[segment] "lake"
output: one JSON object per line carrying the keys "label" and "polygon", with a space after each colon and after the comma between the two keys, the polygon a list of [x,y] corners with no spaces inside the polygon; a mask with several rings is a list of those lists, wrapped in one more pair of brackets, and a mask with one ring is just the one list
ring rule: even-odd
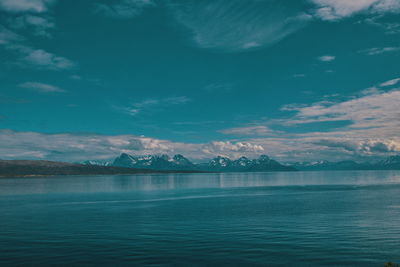
{"label": "lake", "polygon": [[28,265],[33,266],[131,266],[138,265],[161,266],[281,266],[286,264],[290,266],[380,266],[389,261],[400,262],[400,171],[339,171],[334,172],[242,173],[208,174],[171,174],[108,176],[75,176],[41,177],[0,179],[0,266]]}

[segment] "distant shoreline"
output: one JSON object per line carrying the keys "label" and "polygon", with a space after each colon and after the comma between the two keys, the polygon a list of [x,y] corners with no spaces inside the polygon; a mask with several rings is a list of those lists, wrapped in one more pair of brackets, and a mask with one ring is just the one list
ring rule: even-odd
{"label": "distant shoreline", "polygon": [[[383,165],[373,165],[353,164],[352,162],[326,163],[320,165],[304,166],[296,166],[297,168],[286,169],[284,168],[279,169],[257,168],[242,170],[244,169],[219,168],[211,169],[202,168],[194,169],[161,169],[141,168],[118,166],[107,166],[73,163],[39,160],[0,160],[0,178],[15,178],[20,177],[24,178],[37,177],[72,176],[78,176],[117,175],[133,175],[156,174],[215,173],[246,173],[269,172],[282,172],[291,171],[312,172],[335,171],[369,171],[400,170],[400,166],[396,158],[391,164]],[[198,166],[190,165],[194,168]]]}
{"label": "distant shoreline", "polygon": [[204,173],[203,171],[191,170],[159,170],[141,169],[107,166],[101,166],[77,164],[51,161],[31,160],[0,160],[0,178],[15,177],[22,177],[53,176],[62,176],[69,175],[73,176],[86,175],[124,175],[147,174],[156,174],[185,173]]}

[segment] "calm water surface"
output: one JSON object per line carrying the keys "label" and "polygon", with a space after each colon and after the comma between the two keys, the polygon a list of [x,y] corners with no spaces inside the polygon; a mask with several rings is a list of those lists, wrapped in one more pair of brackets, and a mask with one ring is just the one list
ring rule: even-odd
{"label": "calm water surface", "polygon": [[381,266],[388,261],[400,262],[400,171],[360,171],[356,172],[329,172],[197,174],[123,176],[93,176],[47,177],[0,179],[0,266],[26,265],[33,266],[127,266],[140,265],[163,266],[298,266]]}

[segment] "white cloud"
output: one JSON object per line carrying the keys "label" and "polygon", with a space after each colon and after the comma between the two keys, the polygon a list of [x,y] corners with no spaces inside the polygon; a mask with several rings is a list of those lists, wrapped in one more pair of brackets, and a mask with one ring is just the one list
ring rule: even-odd
{"label": "white cloud", "polygon": [[374,154],[396,152],[400,152],[400,142],[397,140],[373,139],[365,140],[349,140],[337,138],[338,139],[324,139],[313,142],[314,144],[330,148],[336,148],[343,149],[349,152],[354,152],[360,154]]}
{"label": "white cloud", "polygon": [[400,1],[396,0],[379,0],[381,1],[376,1],[376,3],[373,7],[373,12],[379,13],[394,12],[400,12]]}
{"label": "white cloud", "polygon": [[284,136],[280,138],[261,138],[248,140],[252,143],[262,145],[265,149],[264,153],[269,155],[282,161],[304,161],[327,160],[333,161],[352,160],[364,161],[367,160],[379,160],[388,156],[400,153],[400,137],[386,138],[367,138],[359,136],[350,136],[342,135],[336,131],[331,133],[314,133],[299,135]]}
{"label": "white cloud", "polygon": [[[349,121],[349,126],[339,128],[341,135],[353,136],[357,136],[365,138],[377,138],[382,137],[387,138],[399,136],[400,122],[398,118],[400,118],[400,109],[398,109],[398,104],[400,100],[400,90],[398,89],[386,92],[379,90],[379,88],[374,88],[374,90],[363,91],[363,95],[357,98],[353,98],[340,102],[319,102],[309,105],[286,107],[286,110],[291,110],[297,113],[292,118],[282,121],[283,124],[292,125],[306,124],[320,122],[332,122]],[[380,87],[395,85],[400,79],[393,79],[393,80],[382,83]]]}
{"label": "white cloud", "polygon": [[335,60],[336,58],[335,56],[329,55],[325,55],[318,58],[318,59],[323,62],[330,62]]}
{"label": "white cloud", "polygon": [[64,92],[66,91],[56,86],[48,84],[36,82],[26,82],[19,85],[20,87],[25,88],[31,89],[37,91],[37,92],[48,93]]}
{"label": "white cloud", "polygon": [[384,53],[395,52],[400,51],[400,47],[384,47],[380,48],[372,48],[360,51],[360,53],[364,53],[371,56],[376,55],[382,54]]}
{"label": "white cloud", "polygon": [[111,159],[117,156],[121,153],[125,153],[137,155],[154,154],[183,154],[191,158],[197,159],[208,158],[220,155],[235,157],[239,155],[257,155],[264,151],[263,147],[249,142],[214,142],[203,144],[180,143],[146,137],[131,135],[120,135],[112,136],[93,134],[72,134],[68,133],[54,134],[46,134],[35,132],[19,132],[8,130],[0,130],[0,158],[5,159],[45,159],[71,161],[78,161],[90,159]]}
{"label": "white cloud", "polygon": [[300,9],[297,9],[291,2],[282,3],[282,1],[273,0],[259,1],[252,0],[248,1],[234,0],[208,0],[204,1],[190,0],[170,0],[168,6],[176,20],[188,30],[192,33],[193,44],[201,48],[209,48],[224,52],[236,52],[265,47],[274,44],[303,27],[310,20],[310,16],[302,14]]}
{"label": "white cloud", "polygon": [[156,6],[155,2],[151,0],[121,0],[120,2],[112,5],[108,4],[104,4],[100,3],[96,4],[95,12],[102,15],[109,17],[120,19],[128,19],[133,18],[141,14],[146,7]]}
{"label": "white cloud", "polygon": [[400,12],[400,5],[398,0],[309,0],[314,3],[317,7],[315,11],[315,16],[321,19],[330,21],[342,19],[353,15],[362,12],[366,12],[378,14],[381,14],[389,12]]}
{"label": "white cloud", "polygon": [[317,16],[325,20],[334,20],[338,19],[352,15],[357,12],[359,12],[368,8],[373,4],[379,2],[379,0],[321,0],[310,0],[318,6],[316,13]]}
{"label": "white cloud", "polygon": [[395,85],[400,82],[400,78],[395,78],[397,79],[393,79],[380,84],[381,87],[386,87]]}
{"label": "white cloud", "polygon": [[400,137],[399,133],[400,125],[400,111],[397,106],[400,101],[400,89],[394,89],[390,91],[383,90],[384,87],[393,86],[400,82],[400,78],[384,82],[377,86],[362,91],[360,95],[339,101],[323,101],[311,104],[291,105],[284,106],[282,110],[294,112],[293,116],[286,119],[269,120],[263,123],[274,124],[293,128],[300,125],[329,122],[346,122],[345,127],[338,123],[335,129],[331,126],[323,131],[311,131],[303,133],[284,133],[266,138],[255,138],[247,140],[254,144],[262,145],[267,153],[272,155],[276,158],[286,160],[309,160],[324,159],[333,160],[354,159],[358,160],[375,159],[400,153]]}
{"label": "white cloud", "polygon": [[233,128],[221,130],[220,132],[224,134],[230,135],[245,136],[264,136],[273,135],[277,133],[277,132],[265,126],[249,126],[247,127]]}
{"label": "white cloud", "polygon": [[243,155],[256,155],[264,152],[263,146],[247,142],[240,142],[220,141],[214,141],[201,147],[202,152],[208,155],[218,155],[230,157],[234,158],[239,157]]}
{"label": "white cloud", "polygon": [[147,113],[145,114],[152,113],[158,111],[163,110],[166,108],[171,106],[185,104],[191,101],[191,99],[185,96],[182,96],[178,97],[173,97],[157,99],[147,99],[143,101],[135,103],[127,107],[126,106],[120,107],[122,106],[113,106],[118,110],[128,114],[132,116],[135,116],[141,113]]}
{"label": "white cloud", "polygon": [[22,12],[29,12],[42,13],[47,11],[50,5],[57,1],[53,0],[0,0],[0,8],[6,11],[11,12],[19,13]]}
{"label": "white cloud", "polygon": [[32,49],[28,48],[30,49],[23,49],[27,52],[26,54],[22,59],[22,60],[31,65],[36,66],[40,68],[45,68],[57,70],[70,69],[74,67],[75,67],[75,63],[66,58],[58,56],[40,49]]}
{"label": "white cloud", "polygon": [[380,88],[373,86],[375,87],[372,87],[365,89],[361,91],[361,95],[368,95],[379,94],[383,92],[381,91]]}

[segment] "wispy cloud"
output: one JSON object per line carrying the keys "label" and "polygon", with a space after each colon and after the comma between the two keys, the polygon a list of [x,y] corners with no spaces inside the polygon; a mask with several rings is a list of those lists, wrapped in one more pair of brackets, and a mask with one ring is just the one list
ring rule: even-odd
{"label": "wispy cloud", "polygon": [[378,55],[386,53],[394,52],[398,52],[400,51],[400,47],[384,47],[380,48],[372,48],[364,50],[358,52],[366,54],[370,56]]}
{"label": "wispy cloud", "polygon": [[166,109],[171,106],[185,104],[191,101],[191,99],[185,96],[181,96],[179,97],[173,97],[158,99],[147,99],[140,102],[134,103],[129,106],[114,106],[114,108],[118,110],[128,114],[132,116],[136,116],[140,114],[147,114]]}
{"label": "wispy cloud", "polygon": [[58,70],[62,70],[71,69],[75,67],[76,63],[64,57],[58,56],[54,54],[41,49],[37,49],[25,44],[25,38],[18,34],[0,25],[0,46],[2,46],[6,49],[17,54],[17,63],[20,65],[30,67],[45,69]]}
{"label": "wispy cloud", "polygon": [[27,12],[41,13],[46,12],[51,5],[57,1],[55,0],[0,0],[0,8],[1,8],[7,11],[16,13]]}
{"label": "wispy cloud", "polygon": [[23,29],[30,29],[34,35],[38,36],[47,37],[51,37],[51,35],[50,31],[54,29],[55,27],[55,23],[53,22],[53,18],[46,16],[40,16],[28,14],[24,14],[16,17],[14,16],[10,17],[8,20],[10,27],[11,27],[16,30]]}
{"label": "wispy cloud", "polygon": [[0,45],[7,47],[16,42],[22,41],[24,39],[23,37],[8,29],[0,25]]}
{"label": "wispy cloud", "polygon": [[66,91],[56,86],[48,84],[37,82],[26,82],[19,85],[19,87],[23,88],[27,88],[38,92],[45,93],[57,93],[64,92]]}
{"label": "wispy cloud", "polygon": [[78,81],[76,80],[82,80],[82,77],[79,75],[73,74],[75,75],[71,75],[70,78],[70,79]]}
{"label": "wispy cloud", "polygon": [[120,19],[128,19],[133,18],[141,14],[145,8],[149,7],[156,6],[156,3],[152,0],[121,0],[117,3],[113,4],[97,3],[95,6],[95,13],[109,17]]}
{"label": "wispy cloud", "polygon": [[384,82],[380,84],[380,87],[386,87],[395,85],[400,82],[400,78],[395,78],[397,79],[394,79]]}
{"label": "wispy cloud", "polygon": [[[71,69],[77,65],[70,60],[41,49],[35,48],[28,44],[27,35],[32,34],[47,37],[51,37],[50,30],[54,29],[55,25],[51,16],[48,15],[49,9],[57,0],[0,0],[0,10],[5,18],[5,23],[8,24],[8,28],[0,24],[0,45],[7,50],[17,54],[17,64],[24,66],[46,69],[58,70]],[[24,32],[26,36],[22,36],[14,31],[26,30]]]}
{"label": "wispy cloud", "polygon": [[385,18],[383,15],[378,15],[371,18],[368,18],[360,22],[364,22],[367,24],[383,29],[386,34],[399,34],[400,32],[400,23],[396,21],[391,21],[389,22],[381,20]]}
{"label": "wispy cloud", "polygon": [[317,59],[323,62],[330,62],[335,60],[336,58],[335,56],[329,55],[325,55],[321,56]]}
{"label": "wispy cloud", "polygon": [[278,131],[275,131],[266,126],[259,125],[257,126],[251,126],[235,128],[231,128],[222,130],[220,132],[227,135],[246,136],[267,136],[276,135]]}
{"label": "wispy cloud", "polygon": [[177,21],[192,33],[193,44],[201,48],[209,48],[224,52],[235,52],[261,48],[275,43],[303,27],[309,21],[310,16],[304,14],[289,2],[284,3],[276,0],[261,1],[221,0],[208,0],[204,1],[190,0],[171,0],[168,6]]}
{"label": "wispy cloud", "polygon": [[212,83],[203,88],[205,91],[214,92],[226,92],[231,90],[234,86],[234,84],[232,83]]}
{"label": "wispy cloud", "polygon": [[18,30],[25,29],[27,34],[32,34],[38,36],[47,37],[51,37],[51,32],[55,27],[54,19],[50,13],[50,8],[58,0],[0,0],[0,11],[3,11],[2,14],[9,28],[11,28],[14,30]]}

